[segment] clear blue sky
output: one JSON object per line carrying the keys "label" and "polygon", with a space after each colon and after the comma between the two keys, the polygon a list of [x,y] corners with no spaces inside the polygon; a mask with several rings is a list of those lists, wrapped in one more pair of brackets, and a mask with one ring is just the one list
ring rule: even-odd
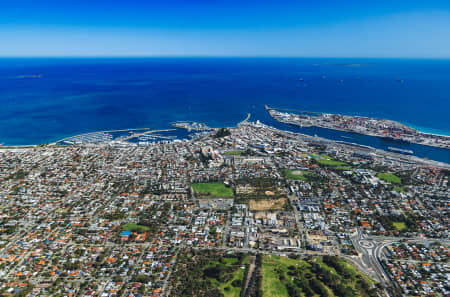
{"label": "clear blue sky", "polygon": [[222,1],[210,0],[68,0],[16,0],[2,2],[0,12],[0,56],[266,56],[309,57],[391,57],[450,58],[450,0],[357,0],[310,0],[306,1],[274,0],[226,0]]}

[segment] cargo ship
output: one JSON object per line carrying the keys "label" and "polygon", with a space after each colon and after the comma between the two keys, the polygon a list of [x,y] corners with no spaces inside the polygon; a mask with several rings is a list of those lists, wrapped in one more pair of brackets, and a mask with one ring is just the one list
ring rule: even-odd
{"label": "cargo ship", "polygon": [[388,136],[384,136],[380,138],[384,141],[400,143],[404,144],[408,144],[412,143],[410,141],[405,139],[392,137]]}
{"label": "cargo ship", "polygon": [[403,154],[412,155],[414,152],[411,150],[403,149],[392,147],[388,147],[388,150],[392,152]]}

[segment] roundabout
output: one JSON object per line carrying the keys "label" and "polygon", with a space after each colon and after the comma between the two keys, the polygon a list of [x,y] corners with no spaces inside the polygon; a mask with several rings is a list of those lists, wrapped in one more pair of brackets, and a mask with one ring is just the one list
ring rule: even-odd
{"label": "roundabout", "polygon": [[360,239],[359,244],[362,248],[368,249],[372,249],[376,246],[375,245],[372,241],[365,240],[361,240]]}

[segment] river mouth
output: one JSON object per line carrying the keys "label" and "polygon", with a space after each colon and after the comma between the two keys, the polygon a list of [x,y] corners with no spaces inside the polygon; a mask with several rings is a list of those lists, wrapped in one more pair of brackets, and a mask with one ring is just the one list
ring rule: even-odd
{"label": "river mouth", "polygon": [[333,130],[325,128],[313,127],[301,127],[279,122],[269,116],[264,118],[263,122],[268,125],[276,128],[282,130],[309,135],[310,136],[316,136],[336,141],[342,141],[350,143],[355,143],[360,145],[369,146],[378,149],[389,151],[389,147],[399,149],[412,151],[414,156],[450,164],[450,150],[447,149],[434,147],[411,143],[407,143],[403,142],[384,139],[379,137],[364,135],[356,133]]}

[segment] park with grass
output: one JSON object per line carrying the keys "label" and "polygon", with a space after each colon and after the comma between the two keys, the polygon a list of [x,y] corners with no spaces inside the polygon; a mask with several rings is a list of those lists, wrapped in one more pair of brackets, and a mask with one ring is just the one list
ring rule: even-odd
{"label": "park with grass", "polygon": [[171,283],[173,286],[170,296],[185,296],[238,297],[240,296],[250,258],[248,255],[239,253],[233,254],[228,254],[222,251],[199,251],[191,250],[180,254],[178,268],[174,273]]}
{"label": "park with grass", "polygon": [[122,229],[124,230],[122,231],[129,231],[133,232],[142,233],[147,232],[150,228],[146,226],[135,224],[137,223],[128,223],[124,225]]}
{"label": "park with grass", "polygon": [[321,182],[324,180],[316,174],[306,171],[294,169],[283,169],[282,172],[284,179],[297,180],[313,182]]}
{"label": "park with grass", "polygon": [[382,224],[385,229],[392,232],[398,232],[401,234],[407,232],[417,232],[419,228],[415,218],[413,217],[402,215],[384,215],[386,216],[381,216],[377,217],[378,221]]}
{"label": "park with grass", "polygon": [[366,296],[377,296],[377,290],[374,286],[374,282],[366,276],[357,271],[352,265],[345,261],[334,256],[310,257],[303,259],[294,259],[272,255],[264,255],[262,263],[262,283],[261,288],[263,297],[315,296],[343,296],[347,297]]}
{"label": "park with grass", "polygon": [[404,188],[399,186],[395,186],[393,189],[393,191],[395,191],[401,193],[407,193],[407,192]]}
{"label": "park with grass", "polygon": [[220,182],[217,182],[213,183],[202,183],[192,184],[192,188],[196,195],[200,197],[217,198],[229,198],[234,196],[234,194],[232,188],[226,186],[222,183]]}
{"label": "park with grass", "polygon": [[344,167],[348,165],[347,163],[340,161],[338,161],[327,155],[323,154],[319,155],[313,155],[314,160],[320,165],[334,167]]}
{"label": "park with grass", "polygon": [[223,154],[228,155],[238,155],[236,156],[241,155],[245,152],[241,150],[231,150],[233,151],[228,151]]}
{"label": "park with grass", "polygon": [[297,180],[301,180],[306,181],[307,179],[307,175],[311,175],[311,173],[305,171],[293,169],[284,169],[282,171],[284,178],[288,179]]}
{"label": "park with grass", "polygon": [[[292,257],[284,257],[276,255],[257,255],[256,260],[247,254],[222,251],[185,249],[179,253],[177,267],[174,271],[170,281],[170,296],[238,297],[245,296],[280,297],[300,296],[311,297],[315,296],[336,297],[376,297],[379,292],[375,282],[365,275],[356,270],[351,264],[342,259],[335,256],[309,256],[305,258]],[[254,269],[248,268],[255,264]]]}
{"label": "park with grass", "polygon": [[402,182],[402,180],[397,176],[392,173],[378,173],[377,176],[380,179],[390,183],[397,184],[401,184]]}
{"label": "park with grass", "polygon": [[392,224],[395,229],[395,230],[399,231],[403,231],[403,230],[407,229],[406,223],[404,222],[393,222]]}

